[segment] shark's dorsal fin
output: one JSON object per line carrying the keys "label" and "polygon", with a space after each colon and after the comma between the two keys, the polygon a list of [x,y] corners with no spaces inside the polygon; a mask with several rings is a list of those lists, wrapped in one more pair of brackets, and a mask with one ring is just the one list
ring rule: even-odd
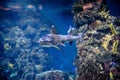
{"label": "shark's dorsal fin", "polygon": [[51,32],[49,33],[56,34],[57,34],[54,24],[53,26],[52,24],[51,28]]}

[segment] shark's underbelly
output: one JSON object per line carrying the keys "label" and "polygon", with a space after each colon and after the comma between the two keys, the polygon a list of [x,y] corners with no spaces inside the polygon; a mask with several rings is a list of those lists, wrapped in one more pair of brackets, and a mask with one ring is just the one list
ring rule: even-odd
{"label": "shark's underbelly", "polygon": [[77,39],[79,37],[68,35],[55,35],[53,36],[54,42],[59,43],[64,42],[73,41]]}

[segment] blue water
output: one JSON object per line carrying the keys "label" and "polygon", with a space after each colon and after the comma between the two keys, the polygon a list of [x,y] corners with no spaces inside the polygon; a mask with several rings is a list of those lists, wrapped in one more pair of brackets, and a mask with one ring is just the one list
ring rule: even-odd
{"label": "blue water", "polygon": [[120,16],[120,10],[119,5],[120,7],[120,1],[108,0],[107,1],[107,5],[109,9],[111,15],[116,16]]}
{"label": "blue water", "polygon": [[[0,41],[3,47],[6,43],[9,43],[13,49],[12,49],[4,51],[4,50],[4,48],[0,46],[0,56],[1,54],[0,60],[4,61],[3,62],[4,67],[4,71],[8,73],[6,74],[9,76],[17,70],[13,68],[11,69],[9,65],[8,67],[8,62],[12,63],[14,66],[19,68],[18,69],[18,73],[23,74],[21,73],[27,74],[23,72],[25,71],[20,70],[24,67],[18,67],[19,66],[16,64],[23,65],[27,68],[28,67],[28,63],[24,63],[24,60],[26,60],[26,56],[28,56],[27,60],[29,60],[28,62],[32,63],[32,64],[37,65],[41,63],[43,63],[42,66],[46,68],[43,68],[43,71],[47,71],[52,69],[57,70],[61,70],[69,73],[74,75],[76,67],[73,65],[75,56],[76,56],[77,52],[75,42],[71,45],[68,43],[64,44],[66,45],[65,47],[61,46],[59,46],[62,50],[63,51],[59,51],[58,49],[52,47],[50,48],[41,48],[40,45],[33,42],[39,40],[40,37],[48,33],[51,26],[51,25],[55,25],[56,29],[59,34],[67,34],[67,30],[69,29],[69,25],[70,26],[76,27],[74,25],[73,18],[73,14],[71,13],[73,2],[75,0],[58,0],[60,1],[54,0],[26,0],[22,1],[18,0],[14,1],[15,0],[1,0],[0,3],[0,17],[1,23],[0,21],[1,30],[5,35],[6,36],[3,35],[1,39],[0,37]],[[114,6],[110,4],[113,2],[108,1],[108,5],[110,9],[110,14],[117,16],[119,16],[119,11],[120,11],[117,5],[119,4],[115,3],[113,4],[116,6],[112,7],[110,6]],[[21,36],[26,40],[26,43],[23,45],[21,39],[19,43],[17,43],[17,41]],[[31,55],[31,50],[36,50],[35,54],[39,55],[41,54],[44,55],[40,57],[36,57],[36,55]],[[15,64],[15,60],[13,59],[18,59],[22,58],[23,56],[23,62],[21,59],[21,63],[17,62]],[[43,24],[45,24],[44,27],[48,27],[46,28],[48,29],[41,31],[38,29],[42,28]],[[15,48],[13,47],[17,44],[20,45],[21,48]],[[16,31],[18,28],[18,33],[15,34],[14,27]],[[44,64],[41,59],[41,58],[46,60]],[[32,26],[33,27],[27,30],[28,26]],[[42,7],[42,9],[38,9],[38,5]],[[40,72],[36,70],[35,71],[37,75]],[[43,56],[48,55],[49,57],[49,59],[45,57]],[[7,38],[8,37],[12,40],[8,41],[10,40],[7,41]],[[43,52],[39,52],[39,50],[43,50]],[[35,67],[31,65],[31,69]],[[13,6],[16,8],[11,8],[11,6]],[[27,48],[27,50],[25,46],[29,46]],[[30,74],[32,72],[28,70]],[[4,54],[3,55],[3,50],[4,52]],[[14,30],[13,31],[13,32],[10,31]],[[29,50],[28,51],[28,52],[25,51]],[[28,8],[31,7],[33,8]],[[20,27],[15,27],[18,26]],[[6,40],[3,39],[5,38]],[[19,30],[20,28],[20,32]],[[32,31],[33,29],[33,33]],[[17,35],[17,39],[16,37]],[[30,38],[30,42],[29,40]],[[29,51],[30,49],[30,53]]]}
{"label": "blue water", "polygon": [[[43,12],[43,14],[47,16],[47,18],[51,20],[56,27],[59,34],[67,34],[67,30],[69,29],[69,26],[71,26],[75,27],[73,23],[73,14],[71,13],[72,5],[73,3],[68,4],[70,5],[64,6],[64,4],[62,4],[62,0],[61,2],[60,0],[61,4],[58,3],[57,5],[55,1],[54,3],[54,0],[53,0],[53,4],[51,1],[51,4],[45,4],[45,6],[42,12]],[[75,68],[74,64],[73,66],[74,58],[77,52],[75,44],[71,45],[70,44],[66,44],[66,46],[64,47],[60,46],[63,50],[63,52],[61,52],[57,50],[53,49],[55,48],[50,48],[49,50],[45,50],[49,52],[49,54],[53,55],[53,61],[52,65],[53,65],[55,69],[58,69],[69,72],[74,73],[75,69]],[[54,54],[53,52],[54,50]]]}
{"label": "blue water", "polygon": [[[15,0],[17,1],[10,0],[7,2],[3,1],[3,3],[1,0],[0,6],[2,7],[1,10],[1,15],[3,15],[1,18],[2,22],[1,24],[3,28],[4,28],[6,32],[12,30],[13,27],[17,26],[21,26],[21,29],[25,30],[27,26],[28,27],[30,25],[34,28],[39,28],[40,24],[46,23],[46,26],[47,24],[49,29],[53,23],[54,26],[55,25],[56,28],[58,33],[61,34],[67,34],[67,30],[69,29],[69,26],[71,26],[75,27],[73,21],[73,15],[71,12],[73,1],[73,0],[66,1],[62,0],[57,2],[53,0],[45,1],[42,0],[40,1],[27,0],[23,1]],[[75,58],[77,52],[76,47],[74,42],[72,45],[68,44],[64,44],[66,45],[65,47],[61,46],[58,46],[63,50],[61,51],[57,50],[56,48],[43,48],[45,53],[49,55],[50,59],[49,60],[47,64],[46,62],[47,67],[43,70],[45,71],[53,69],[58,70],[60,70],[68,72],[72,74],[75,74],[75,67],[73,64],[74,60],[74,56]],[[28,35],[27,37],[28,39],[32,39],[34,37],[39,37],[39,38],[43,35],[47,33],[49,33],[49,31],[45,32],[43,32],[38,36],[27,34]],[[27,20],[29,20],[29,17],[32,17],[37,19],[37,21],[35,21],[31,22],[31,20],[26,23]],[[16,6],[21,7],[20,9],[12,8],[10,7],[12,6]],[[39,45],[33,45],[33,43],[31,43],[33,46],[29,48],[32,50],[32,47],[39,47]],[[38,5],[42,5],[42,10],[40,10],[38,9]],[[26,6],[31,5],[35,6],[33,8],[29,8]],[[15,58],[20,54],[19,52],[14,54],[16,54],[17,55],[11,58]],[[39,23],[41,19],[43,20],[43,23]],[[7,11],[6,8],[9,8]],[[9,28],[8,30],[5,29]],[[15,50],[11,51],[13,52]],[[11,53],[12,56],[13,53]],[[41,17],[42,14],[42,18]],[[45,17],[45,21],[44,19]],[[8,23],[7,21],[8,19]],[[5,55],[7,55],[6,53]],[[13,60],[12,62],[14,62]]]}
{"label": "blue water", "polygon": [[[64,2],[65,1],[60,1],[60,4],[59,2],[57,3],[53,0],[50,1],[54,1],[50,3],[52,4],[45,4],[45,8],[44,8],[43,12],[47,17],[49,19],[55,24],[57,28],[59,33],[62,34],[66,34],[67,31],[70,25],[74,27],[75,27],[74,25],[73,18],[73,14],[71,12],[73,1],[71,0],[70,3],[66,1]],[[48,53],[49,52],[50,54],[54,53],[50,50],[54,50],[55,53],[59,53],[57,54],[52,55],[55,57],[57,57],[57,61],[56,58],[53,58],[54,64],[52,65],[54,65],[56,69],[60,69],[68,72],[74,72],[75,70],[75,66],[73,64],[74,60],[73,60],[76,54],[77,53],[75,44],[72,45],[66,44],[66,47],[62,47],[62,48],[64,52],[59,52],[59,51],[54,49],[54,48],[49,49]],[[119,0],[118,2],[113,0],[107,0],[107,4],[109,9],[110,9],[110,14],[115,16],[119,16],[120,11],[119,4]],[[65,4],[69,3],[68,4],[68,5]]]}

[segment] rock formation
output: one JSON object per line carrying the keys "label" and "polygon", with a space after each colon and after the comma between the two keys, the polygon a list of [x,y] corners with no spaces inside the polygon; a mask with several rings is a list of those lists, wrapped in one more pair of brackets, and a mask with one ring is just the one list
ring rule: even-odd
{"label": "rock formation", "polygon": [[[119,68],[120,64],[120,31],[119,18],[111,15],[109,14],[109,10],[107,9],[105,0],[77,0],[74,4],[73,6],[74,20],[75,25],[78,30],[78,33],[82,32],[83,30],[87,29],[87,32],[84,34],[82,42],[76,42],[77,50],[77,55],[75,58],[75,64],[77,68],[77,71],[76,80],[101,80],[116,79],[114,80],[120,79],[120,75],[117,74],[120,74]],[[112,70],[110,69],[115,68],[115,70]],[[114,63],[115,65],[112,64]]]}

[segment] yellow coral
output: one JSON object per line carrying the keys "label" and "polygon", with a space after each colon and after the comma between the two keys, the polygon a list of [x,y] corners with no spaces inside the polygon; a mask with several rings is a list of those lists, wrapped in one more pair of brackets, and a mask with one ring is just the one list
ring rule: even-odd
{"label": "yellow coral", "polygon": [[13,68],[14,64],[13,64],[9,62],[8,61],[8,66],[11,68]]}
{"label": "yellow coral", "polygon": [[109,34],[107,34],[107,36],[106,34],[104,38],[103,36],[103,40],[102,45],[104,48],[104,49],[108,51],[108,49],[109,41],[110,41],[112,36]]}
{"label": "yellow coral", "polygon": [[101,12],[100,11],[99,15],[105,18],[110,18],[109,11],[106,12],[106,8],[103,8]]}
{"label": "yellow coral", "polygon": [[113,23],[112,22],[109,27],[110,27],[111,30],[113,35],[116,35],[117,33],[117,32],[114,27]]}
{"label": "yellow coral", "polygon": [[110,72],[109,75],[110,76],[110,80],[114,80],[114,76],[112,72]]}
{"label": "yellow coral", "polygon": [[118,43],[119,45],[119,40],[115,40],[112,47],[112,52],[115,53],[119,53],[117,51]]}
{"label": "yellow coral", "polygon": [[6,50],[10,50],[11,48],[10,44],[9,43],[5,43],[4,46],[5,51]]}
{"label": "yellow coral", "polygon": [[[118,34],[113,24],[114,23],[110,23],[109,27],[112,33],[111,35],[109,34],[105,35],[105,37],[103,37],[103,40],[102,45],[106,51],[108,51],[108,47],[109,43],[113,36],[117,35]],[[112,50],[113,53],[118,53],[117,50],[119,42],[119,40],[115,40],[113,41]]]}
{"label": "yellow coral", "polygon": [[[119,45],[119,40],[114,40],[112,48],[112,52],[115,53],[117,53],[118,43]],[[112,22],[109,27],[110,27],[113,37],[114,36],[118,34]]]}

